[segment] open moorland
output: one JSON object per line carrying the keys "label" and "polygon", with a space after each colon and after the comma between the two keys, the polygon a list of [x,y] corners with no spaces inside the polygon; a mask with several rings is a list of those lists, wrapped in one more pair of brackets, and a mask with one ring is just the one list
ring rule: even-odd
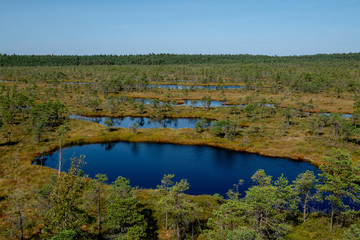
{"label": "open moorland", "polygon": [[[355,236],[359,230],[360,130],[360,54],[342,54],[284,57],[240,55],[159,55],[115,56],[30,56],[0,55],[0,238],[9,239],[226,239],[338,239]],[[321,169],[320,178],[309,171],[300,175],[292,182],[283,177],[273,179],[260,168],[253,176],[254,185],[243,194],[238,191],[241,181],[235,183],[226,196],[214,195],[185,195],[190,183],[183,179],[175,183],[173,174],[166,175],[155,189],[135,189],[130,187],[128,179],[120,177],[113,183],[107,181],[106,175],[99,175],[92,179],[85,176],[81,169],[84,159],[75,156],[72,166],[60,173],[55,169],[33,164],[34,159],[41,160],[44,156],[67,147],[93,143],[107,143],[120,141],[168,143],[186,145],[201,145],[307,162]],[[145,117],[160,125],[164,119],[195,118],[200,119],[193,128],[144,128],[136,121],[123,128],[115,127],[113,118]],[[307,208],[308,201],[316,201],[328,204],[328,211]],[[76,119],[72,116],[105,118],[104,124]],[[212,120],[210,127],[206,120]]]}

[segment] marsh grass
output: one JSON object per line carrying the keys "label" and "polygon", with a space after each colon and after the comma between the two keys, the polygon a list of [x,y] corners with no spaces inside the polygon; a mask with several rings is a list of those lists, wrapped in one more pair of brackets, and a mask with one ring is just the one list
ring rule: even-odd
{"label": "marsh grass", "polygon": [[[181,117],[206,118],[218,120],[230,119],[238,121],[238,126],[242,128],[234,139],[228,139],[217,137],[208,130],[199,133],[192,129],[140,129],[135,133],[128,129],[118,128],[112,128],[109,132],[107,127],[94,123],[75,120],[70,120],[71,132],[65,142],[65,146],[94,143],[123,141],[168,143],[190,145],[203,145],[259,154],[266,156],[280,157],[309,162],[317,167],[322,163],[321,159],[335,146],[349,152],[354,162],[359,163],[360,159],[359,145],[354,143],[331,139],[332,130],[328,127],[321,130],[321,134],[317,136],[309,133],[308,124],[314,116],[298,118],[293,116],[290,126],[284,127],[285,120],[280,110],[288,106],[297,109],[297,101],[308,102],[312,101],[315,108],[311,111],[318,112],[324,109],[328,112],[353,113],[354,95],[349,92],[343,92],[339,98],[332,93],[311,94],[307,93],[289,93],[286,89],[278,93],[272,93],[267,87],[255,90],[243,89],[229,89],[224,91],[203,89],[193,91],[181,90],[153,89],[133,92],[124,92],[106,94],[94,92],[85,85],[67,85],[59,82],[63,80],[80,82],[85,81],[95,85],[101,81],[101,75],[111,68],[94,67],[96,74],[78,74],[90,71],[91,67],[83,67],[79,69],[71,67],[57,68],[50,67],[45,70],[56,73],[60,69],[69,75],[79,76],[55,81],[44,81],[42,75],[43,67],[23,67],[14,68],[0,69],[0,75],[10,79],[11,75],[20,80],[29,77],[30,81],[3,83],[8,86],[17,85],[20,89],[33,88],[37,89],[36,103],[55,99],[59,99],[66,104],[69,113],[80,114],[87,116],[100,116],[119,117],[130,116],[137,117],[141,116],[148,117],[156,111],[151,105],[145,105],[144,113],[140,114],[135,105],[127,102],[121,104],[114,113],[105,107],[105,101],[108,96],[118,97],[122,95],[129,97],[145,98],[150,99],[155,98],[166,101],[175,101],[180,102],[185,99],[192,99],[199,100],[204,96],[211,96],[211,100],[218,100],[236,104],[246,104],[248,99],[256,103],[263,98],[272,99],[277,103],[276,113],[262,118],[255,116],[248,117],[244,112],[237,114],[230,114],[228,108],[221,107],[212,108],[208,111],[202,108],[193,108],[185,106],[177,106],[175,110],[163,112],[164,117]],[[0,232],[8,227],[4,222],[4,213],[8,206],[7,197],[16,189],[22,189],[28,192],[34,193],[47,181],[50,174],[57,172],[53,169],[31,164],[32,160],[36,157],[56,151],[58,147],[58,140],[55,128],[47,132],[39,143],[35,141],[29,126],[29,119],[22,120],[18,115],[14,122],[6,125],[4,131],[11,132],[11,144],[7,144],[4,136],[0,133]],[[294,231],[287,237],[290,239],[324,239],[336,239],[341,238],[343,229],[335,229],[331,235],[327,232],[329,219],[323,216],[319,217],[313,216],[305,223],[294,227]],[[209,196],[187,196],[205,207],[204,219],[208,218],[213,210],[218,206],[213,198]],[[144,209],[156,210],[152,202],[156,197],[156,190],[138,190],[137,195],[144,204]],[[172,233],[164,231],[161,216],[155,214],[155,218],[158,222],[159,236],[166,240]],[[96,98],[100,102],[96,111],[86,104],[90,98]],[[147,70],[147,67],[136,67],[131,70]],[[34,231],[38,231],[41,226],[37,226]],[[168,83],[175,83],[169,79]]]}

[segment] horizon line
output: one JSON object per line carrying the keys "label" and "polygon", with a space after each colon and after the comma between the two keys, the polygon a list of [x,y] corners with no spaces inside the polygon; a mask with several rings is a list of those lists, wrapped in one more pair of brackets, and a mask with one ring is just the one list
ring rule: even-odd
{"label": "horizon line", "polygon": [[193,53],[150,53],[142,54],[144,53],[130,54],[50,54],[52,53],[44,54],[16,54],[0,53],[0,56],[141,56],[162,55],[171,55],[186,56],[184,55],[190,56],[194,56],[198,55],[203,56],[257,56],[278,57],[297,57],[306,56],[327,55],[352,54],[360,54],[360,52],[337,52],[335,53],[319,53],[311,54],[295,55],[297,54],[291,55],[276,55],[259,54],[241,53],[237,54],[223,53],[214,54],[208,53],[197,53],[199,54]]}

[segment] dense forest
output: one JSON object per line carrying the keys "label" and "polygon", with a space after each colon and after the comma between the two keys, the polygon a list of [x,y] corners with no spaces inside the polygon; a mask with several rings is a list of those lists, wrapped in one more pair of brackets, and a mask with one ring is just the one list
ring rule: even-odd
{"label": "dense forest", "polygon": [[218,64],[241,63],[291,63],[326,62],[332,62],[345,61],[358,62],[360,59],[360,53],[350,53],[346,54],[325,54],[296,56],[277,56],[255,55],[194,55],[162,54],[136,55],[91,55],[87,56],[67,55],[14,55],[0,54],[0,66],[61,66],[94,65],[159,65],[182,64]]}
{"label": "dense forest", "polygon": [[[0,174],[0,238],[7,239],[308,239],[359,239],[360,168],[360,53],[281,57],[238,55],[173,55],[169,54],[122,56],[32,56],[0,55]],[[132,180],[120,176],[113,182],[109,182],[106,175],[100,173],[92,180],[82,170],[87,158],[83,156],[74,157],[70,168],[64,171],[59,160],[58,170],[42,166],[42,157],[66,147],[92,143],[108,143],[119,141],[171,143],[193,145],[203,145],[309,162],[321,170],[319,176],[310,171],[299,174],[293,182],[282,176],[275,179],[260,169],[252,174],[252,185],[240,196],[241,176],[225,196],[215,195],[186,195],[192,183],[172,174],[166,174],[154,189],[136,189],[130,185]],[[115,117],[146,117],[157,123],[167,118],[200,118],[194,128],[174,129],[167,128],[140,129],[138,123],[122,128],[113,127]],[[86,117],[106,117],[105,125],[69,118],[73,114]],[[310,207],[313,202],[328,204],[327,211]],[[222,102],[221,106],[213,106],[214,101]],[[207,119],[213,120],[213,125],[208,125]],[[173,84],[172,88],[167,88],[165,84]],[[226,88],[233,84],[239,88]],[[182,105],[186,101],[190,101],[190,105]]]}

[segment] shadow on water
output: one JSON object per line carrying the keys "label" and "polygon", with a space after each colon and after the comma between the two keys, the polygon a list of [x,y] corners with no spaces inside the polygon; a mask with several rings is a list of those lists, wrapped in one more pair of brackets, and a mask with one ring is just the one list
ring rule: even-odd
{"label": "shadow on water", "polygon": [[142,117],[140,118],[136,121],[139,125],[141,127],[145,125],[145,119]]}
{"label": "shadow on water", "polygon": [[44,166],[48,158],[46,157],[41,156],[39,157],[35,157],[32,162],[32,164]]}
{"label": "shadow on water", "polygon": [[115,145],[115,143],[104,143],[106,144],[102,143],[101,146],[103,146],[106,151],[110,151]]}
{"label": "shadow on water", "polygon": [[137,144],[136,143],[132,143],[131,146],[131,150],[134,156],[137,156],[139,153],[139,149]]}

